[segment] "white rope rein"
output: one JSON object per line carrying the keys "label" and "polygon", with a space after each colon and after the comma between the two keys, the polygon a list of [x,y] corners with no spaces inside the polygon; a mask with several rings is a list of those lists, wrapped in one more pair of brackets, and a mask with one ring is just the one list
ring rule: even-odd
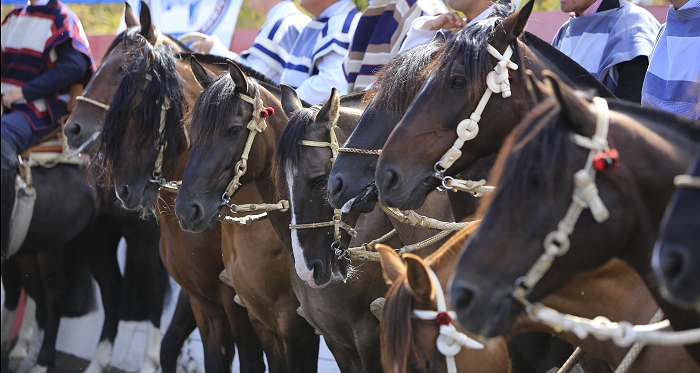
{"label": "white rope rein", "polygon": [[433,270],[427,267],[434,288],[437,306],[437,310],[412,310],[413,317],[423,320],[435,320],[439,326],[439,335],[436,342],[437,348],[440,353],[445,356],[447,364],[447,369],[448,373],[458,373],[454,356],[460,352],[462,348],[475,349],[484,349],[482,344],[456,329],[452,320],[457,318],[455,312],[447,310],[445,298],[442,287],[437,276]]}

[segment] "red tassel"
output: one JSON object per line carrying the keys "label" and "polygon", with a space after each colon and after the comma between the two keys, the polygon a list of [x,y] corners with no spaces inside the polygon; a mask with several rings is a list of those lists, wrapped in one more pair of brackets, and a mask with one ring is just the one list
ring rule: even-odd
{"label": "red tassel", "polygon": [[595,155],[593,159],[593,165],[596,170],[600,172],[605,172],[618,166],[620,162],[619,159],[619,155],[616,149],[611,149],[608,151],[602,152]]}
{"label": "red tassel", "polygon": [[270,107],[267,107],[260,111],[260,115],[263,119],[274,114],[274,108]]}
{"label": "red tassel", "polygon": [[451,318],[447,312],[439,312],[436,316],[436,321],[438,325],[448,325],[452,323],[452,319]]}

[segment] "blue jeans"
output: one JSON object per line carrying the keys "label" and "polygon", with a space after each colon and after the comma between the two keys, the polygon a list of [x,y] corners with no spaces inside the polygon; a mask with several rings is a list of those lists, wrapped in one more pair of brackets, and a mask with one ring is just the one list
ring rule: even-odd
{"label": "blue jeans", "polygon": [[13,146],[16,152],[19,153],[34,145],[42,138],[52,131],[55,127],[55,126],[39,131],[34,131],[26,117],[22,114],[18,112],[11,112],[2,115],[1,122],[1,134],[3,139]]}

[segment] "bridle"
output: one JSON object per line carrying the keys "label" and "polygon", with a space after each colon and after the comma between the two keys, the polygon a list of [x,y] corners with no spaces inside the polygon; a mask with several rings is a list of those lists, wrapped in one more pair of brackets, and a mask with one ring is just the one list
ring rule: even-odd
{"label": "bridle", "polygon": [[454,143],[434,166],[434,172],[433,177],[441,180],[441,187],[438,187],[438,191],[467,189],[463,190],[477,195],[490,192],[493,189],[477,188],[485,186],[483,184],[479,185],[458,183],[461,181],[444,175],[445,171],[454,164],[454,163],[462,154],[461,149],[466,141],[474,139],[477,135],[479,131],[479,122],[484,109],[493,93],[501,93],[503,98],[507,98],[511,96],[509,76],[509,69],[517,70],[519,66],[510,60],[513,53],[511,46],[509,44],[502,55],[493,45],[487,44],[487,52],[498,61],[491,72],[487,75],[486,82],[487,87],[479,102],[469,118],[462,120],[458,125],[456,131],[458,137]]}
{"label": "bridle", "polygon": [[457,317],[455,312],[447,310],[445,298],[442,287],[436,274],[431,268],[426,267],[434,287],[437,306],[437,310],[412,310],[412,317],[423,320],[435,320],[439,327],[439,335],[436,342],[438,351],[446,358],[448,373],[458,373],[454,356],[458,354],[462,348],[475,349],[484,349],[482,344],[456,329],[453,322]]}
{"label": "bridle", "polygon": [[[329,227],[333,227],[334,231],[334,241],[330,246],[338,259],[342,259],[351,260],[350,256],[347,251],[342,248],[342,234],[341,229],[353,238],[357,236],[357,231],[346,223],[342,221],[342,210],[335,208],[332,220],[330,221],[316,223],[290,224],[289,227],[291,230],[320,228]],[[317,141],[311,140],[301,140],[301,145],[313,147],[326,147],[330,148],[332,155],[330,159],[331,165],[334,163],[340,150],[346,148],[340,148],[335,131],[338,117],[336,116],[330,126],[329,134],[330,138],[330,142]],[[321,109],[317,106],[309,108],[317,113]]]}
{"label": "bridle", "polygon": [[[250,120],[246,126],[249,132],[240,160],[234,165],[234,176],[227,186],[221,198],[221,209],[226,208],[232,213],[266,211],[264,212],[278,210],[285,213],[289,208],[289,202],[286,200],[282,200],[275,204],[255,204],[241,205],[231,204],[230,201],[233,195],[242,185],[240,180],[247,170],[247,163],[254,139],[258,133],[261,133],[267,129],[267,125],[266,118],[274,114],[274,108],[264,106],[258,85],[252,79],[248,79],[249,87],[253,87],[255,93],[252,97],[243,93],[236,93],[236,96],[242,100],[252,105],[253,108]],[[217,215],[218,220],[227,221],[229,217],[224,212]]]}

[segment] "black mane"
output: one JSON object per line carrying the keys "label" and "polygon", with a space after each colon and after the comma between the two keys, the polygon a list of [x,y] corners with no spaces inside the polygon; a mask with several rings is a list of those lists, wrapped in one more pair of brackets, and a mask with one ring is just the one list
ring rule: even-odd
{"label": "black mane", "polygon": [[[190,58],[195,57],[197,61],[202,63],[227,65],[227,61],[231,61],[230,59],[216,55],[208,54],[203,54],[188,52],[182,52],[177,55],[178,58],[188,61]],[[268,85],[279,88],[279,85],[261,73],[247,66],[232,61],[242,70],[244,74],[255,79],[259,82]]]}
{"label": "black mane", "polygon": [[279,139],[273,160],[273,170],[276,170],[275,174],[279,175],[278,185],[283,185],[287,182],[284,178],[288,168],[295,170],[299,168],[302,148],[301,141],[305,139],[307,130],[307,126],[317,114],[316,110],[309,108],[302,108],[291,116]]}
{"label": "black mane", "polygon": [[[154,149],[158,143],[165,142],[163,174],[173,167],[177,155],[181,153],[184,139],[183,118],[187,105],[182,88],[182,80],[175,68],[174,52],[170,46],[162,45],[154,49],[149,43],[143,43],[143,49],[136,52],[132,63],[127,66],[126,73],[116,90],[110,108],[107,112],[103,130],[101,147],[104,151],[101,161],[101,168],[106,174],[101,175],[100,180],[110,183],[111,175],[118,167],[122,160],[121,150],[128,123],[133,123],[137,129],[136,141],[133,145],[139,154],[144,149],[148,151]],[[170,108],[167,112],[162,138],[158,138],[162,104],[167,98],[170,102]],[[152,56],[152,63],[147,56]]]}
{"label": "black mane", "polygon": [[[128,41],[134,43],[137,39],[137,34],[139,36],[140,26],[134,26],[127,29],[118,34],[113,41],[112,41],[104,55],[106,56],[118,45],[123,42]],[[167,38],[178,45],[182,50],[186,51],[190,51],[190,49],[176,38],[172,36],[167,34],[162,34]]]}

